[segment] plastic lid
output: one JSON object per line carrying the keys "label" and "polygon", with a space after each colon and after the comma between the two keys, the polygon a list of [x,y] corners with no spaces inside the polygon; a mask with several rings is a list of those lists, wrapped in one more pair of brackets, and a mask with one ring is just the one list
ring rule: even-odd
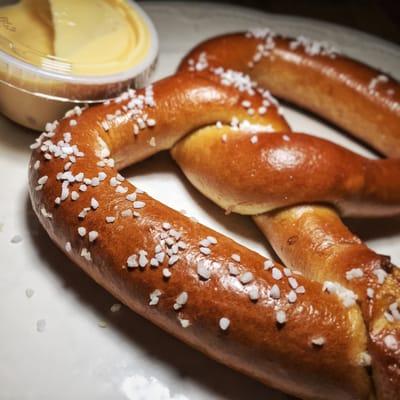
{"label": "plastic lid", "polygon": [[112,97],[134,84],[140,84],[148,78],[158,52],[158,37],[152,21],[137,4],[129,0],[22,0],[16,4],[0,8],[0,78],[4,83],[41,96],[60,98],[70,101],[97,101]]}

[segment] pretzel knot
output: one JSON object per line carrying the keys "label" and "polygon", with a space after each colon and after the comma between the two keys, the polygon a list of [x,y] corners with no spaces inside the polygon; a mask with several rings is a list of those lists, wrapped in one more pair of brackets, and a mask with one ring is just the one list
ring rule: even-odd
{"label": "pretzel knot", "polygon": [[[62,120],[47,124],[46,131],[34,142],[29,178],[31,200],[36,214],[54,242],[95,280],[132,309],[208,355],[271,386],[305,399],[368,399],[375,393],[379,399],[396,399],[400,390],[400,272],[386,257],[375,254],[343,225],[336,211],[353,216],[386,216],[400,213],[400,165],[397,159],[369,160],[325,140],[305,134],[292,132],[270,92],[319,114],[391,157],[400,156],[400,94],[398,82],[375,70],[338,54],[334,48],[302,38],[285,39],[266,29],[214,38],[196,47],[182,62],[178,73],[141,90],[130,90],[113,101],[84,110],[76,106]],[[170,150],[187,177],[201,192],[226,210],[252,215],[286,266],[265,258],[156,201],[122,177],[117,171],[163,150]]]}

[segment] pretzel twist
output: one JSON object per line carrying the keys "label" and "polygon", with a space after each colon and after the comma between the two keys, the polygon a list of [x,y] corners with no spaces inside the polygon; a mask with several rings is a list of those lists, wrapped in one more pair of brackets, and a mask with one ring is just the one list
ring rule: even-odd
{"label": "pretzel twist", "polygon": [[[368,161],[323,140],[292,133],[269,92],[255,87],[248,77],[228,70],[231,66],[246,72],[250,68],[262,85],[268,83],[261,71],[268,67],[268,59],[278,59],[281,40],[287,57],[308,59],[307,63],[280,69],[284,77],[274,78],[277,95],[287,92],[280,85],[288,78],[300,81],[305,71],[330,70],[325,79],[335,90],[344,90],[331,74],[349,63],[351,76],[376,76],[377,72],[339,56],[308,54],[305,42],[296,49],[289,49],[291,43],[263,31],[250,34],[229,35],[204,44],[185,59],[179,73],[138,92],[130,90],[115,101],[85,110],[76,107],[61,120],[47,125],[46,130],[34,144],[29,175],[30,193],[33,207],[45,229],[62,250],[99,283],[132,309],[182,340],[216,359],[269,385],[302,398],[319,399],[366,399],[374,393],[367,369],[372,354],[375,385],[381,398],[394,399],[392,390],[398,390],[399,348],[398,321],[377,331],[369,329],[375,314],[379,319],[390,298],[398,299],[394,273],[388,276],[392,266],[376,254],[376,266],[361,269],[369,278],[360,280],[356,290],[346,281],[334,278],[327,292],[320,276],[336,276],[334,272],[311,273],[301,264],[305,276],[265,258],[154,200],[120,176],[117,170],[168,148],[191,181],[216,202],[238,212],[255,214],[303,202],[331,202],[348,214],[392,215],[399,212],[399,178],[396,160]],[[354,115],[343,115],[347,124],[358,120],[380,144],[380,151],[388,149],[396,155],[394,131],[390,129],[381,137],[372,132],[379,119],[398,124],[397,82],[384,82],[386,92],[371,102],[369,93],[351,88],[359,102],[351,107]],[[317,181],[320,191],[310,185],[301,175],[323,158],[318,151],[323,152],[325,172],[337,175],[331,182]],[[280,212],[255,217],[265,233],[270,219],[278,225],[273,244],[286,240],[285,229],[279,227]],[[365,307],[358,308],[355,295],[361,294],[367,284],[378,293]],[[257,155],[264,151],[275,153],[275,166],[266,171],[257,162]],[[304,157],[303,166],[293,163],[290,174],[281,158],[294,154]],[[357,117],[359,107],[380,112],[368,123]],[[354,169],[336,162],[339,174],[330,165],[336,158],[347,161]],[[204,161],[219,168],[205,173]],[[342,105],[323,116],[343,113]],[[381,284],[374,276],[376,269],[385,278]],[[238,46],[231,59],[227,54],[229,47]],[[332,210],[333,225],[341,224]],[[254,135],[253,130],[277,133]],[[386,394],[380,387],[383,383],[390,385]],[[283,247],[289,264],[291,251]],[[392,307],[390,315],[395,319],[397,308]],[[246,187],[249,174],[254,180]],[[265,190],[264,179],[271,185]],[[207,59],[202,54],[207,47]]]}

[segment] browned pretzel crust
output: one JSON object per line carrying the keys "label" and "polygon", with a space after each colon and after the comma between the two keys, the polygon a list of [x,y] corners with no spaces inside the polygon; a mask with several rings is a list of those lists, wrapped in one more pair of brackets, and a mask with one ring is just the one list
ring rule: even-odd
{"label": "browned pretzel crust", "polygon": [[[376,254],[345,227],[336,213],[327,207],[309,206],[299,206],[253,217],[255,221],[266,236],[285,265],[300,270],[309,278],[321,282],[338,282],[355,293],[369,331],[370,339],[369,350],[372,356],[374,378],[380,399],[394,399],[398,397],[400,382],[399,355],[397,347],[388,346],[385,337],[395,337],[398,343],[400,339],[399,318],[395,319],[391,314],[391,306],[398,303],[400,296],[400,270],[393,267],[387,257]],[[353,278],[357,274],[362,276]]]}
{"label": "browned pretzel crust", "polygon": [[267,29],[258,29],[249,32],[215,37],[197,46],[182,60],[179,70],[202,68],[207,62],[207,67],[221,67],[241,71],[249,75],[262,86],[269,89],[275,96],[287,100],[312,111],[362,140],[374,146],[377,150],[390,157],[400,157],[399,143],[400,137],[400,92],[397,81],[377,70],[340,54],[331,46],[304,38],[291,39],[282,37]]}
{"label": "browned pretzel crust", "polygon": [[[322,194],[309,187],[294,200],[287,200],[277,183],[275,199],[266,201],[269,209],[303,201],[328,200],[352,212],[366,201],[363,212],[391,214],[398,211],[398,186],[389,187],[373,176],[381,171],[398,180],[395,162],[369,162],[331,144],[302,135],[292,134],[269,92],[256,87],[246,76],[225,69],[201,68],[207,63],[190,62],[191,69],[160,81],[144,90],[127,92],[115,101],[85,110],[76,107],[60,121],[48,124],[45,131],[34,145],[29,175],[29,186],[33,207],[45,229],[61,249],[101,285],[134,310],[177,337],[214,358],[269,385],[302,398],[317,399],[367,399],[374,393],[366,367],[370,365],[365,321],[352,292],[336,284],[337,294],[325,290],[324,285],[263,257],[169,208],[148,196],[119,175],[117,170],[162,150],[174,148],[174,156],[188,144],[214,131],[223,146],[244,135],[240,154],[255,147],[272,146],[285,152],[285,146],[293,137],[306,158],[313,149],[301,144],[312,142],[327,149],[327,158],[335,154],[352,162],[364,171],[363,165],[371,165],[371,172],[366,175],[364,187],[343,184],[343,190],[329,195],[328,185]],[[233,44],[238,44],[243,60],[254,58],[255,39],[246,35],[230,36]],[[382,375],[387,377],[387,355],[380,350],[372,354],[376,365],[382,366]],[[204,139],[202,151],[192,153],[186,164],[194,164],[209,150]],[[219,187],[214,181],[215,173],[198,179],[204,187]],[[268,143],[253,131],[270,132],[275,144]],[[229,156],[232,161],[221,166],[234,165],[238,152]],[[197,132],[175,146],[179,140],[192,131]],[[220,161],[216,152],[209,162]],[[236,178],[246,184],[241,174]],[[274,179],[285,179],[284,173]],[[388,342],[386,334],[380,341]],[[251,44],[245,46],[242,37]],[[375,190],[375,184],[385,191]]]}

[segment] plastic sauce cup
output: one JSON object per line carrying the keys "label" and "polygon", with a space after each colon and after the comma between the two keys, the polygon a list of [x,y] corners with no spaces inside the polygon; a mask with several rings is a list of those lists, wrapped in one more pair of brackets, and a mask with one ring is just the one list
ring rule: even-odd
{"label": "plastic sauce cup", "polygon": [[[21,125],[36,130],[43,130],[46,123],[62,117],[66,111],[77,105],[88,105],[98,103],[115,97],[123,91],[131,87],[141,87],[146,84],[155,64],[158,52],[158,37],[153,23],[144,11],[134,1],[127,1],[128,6],[132,7],[141,19],[150,40],[150,45],[146,53],[139,63],[123,71],[106,75],[87,74],[81,75],[71,73],[73,64],[47,54],[41,54],[33,49],[25,47],[19,43],[14,43],[0,35],[0,40],[6,40],[10,52],[0,51],[0,110],[5,116]],[[34,56],[40,66],[35,65],[26,61],[28,52],[31,60]],[[9,24],[9,29],[19,29],[12,25],[12,21],[3,20],[4,23]],[[90,65],[85,65],[86,69],[90,69]]]}

